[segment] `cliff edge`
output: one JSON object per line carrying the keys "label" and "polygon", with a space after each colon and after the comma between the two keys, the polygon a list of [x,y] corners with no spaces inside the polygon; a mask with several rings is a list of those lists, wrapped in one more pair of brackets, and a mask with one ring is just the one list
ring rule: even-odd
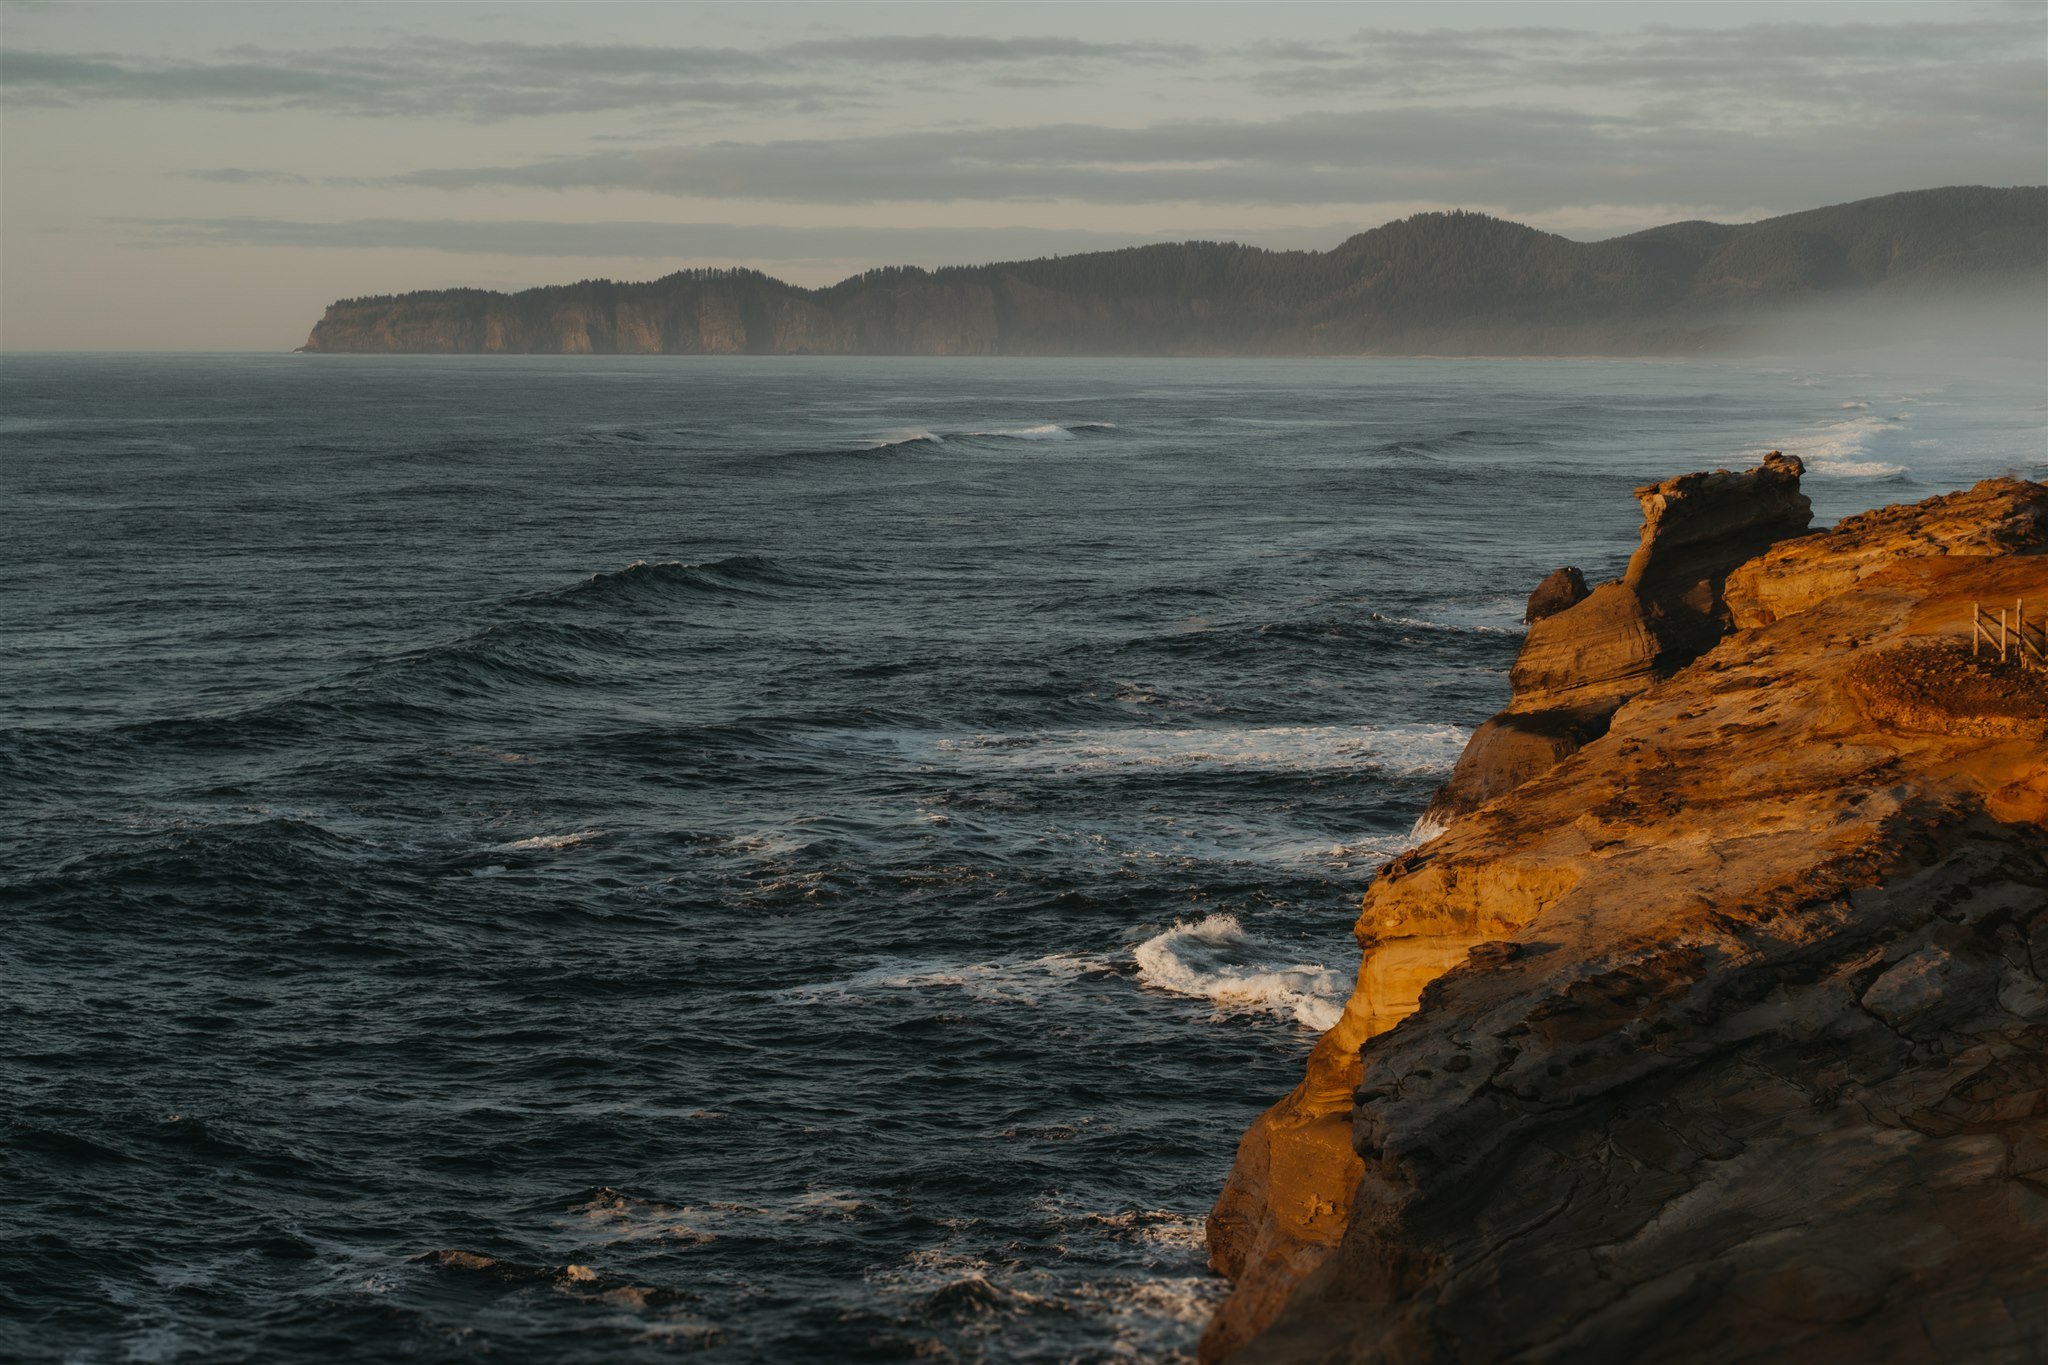
{"label": "cliff edge", "polygon": [[2008,478],[1810,532],[1797,461],[1775,454],[1755,471],[1684,476],[1639,490],[1645,533],[1622,581],[1588,591],[1576,572],[1554,574],[1534,595],[1509,710],[1477,733],[1435,810],[1448,827],[1381,870],[1355,928],[1364,953],[1350,1005],[1312,1052],[1304,1081],[1248,1131],[1208,1227],[1212,1265],[1237,1282],[1202,1340],[1204,1358],[1279,1362],[2040,1360],[2048,1357],[2048,669],[1970,652],[1970,615],[2027,599],[2032,642],[2048,616],[2048,486]]}

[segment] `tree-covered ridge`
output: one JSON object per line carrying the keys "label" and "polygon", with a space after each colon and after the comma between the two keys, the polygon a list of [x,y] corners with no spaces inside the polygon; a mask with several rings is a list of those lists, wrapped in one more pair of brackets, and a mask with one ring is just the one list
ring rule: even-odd
{"label": "tree-covered ridge", "polygon": [[464,288],[348,299],[333,305],[308,342],[308,350],[1024,354],[1300,354],[1441,349],[1525,353],[1694,349],[1762,311],[1864,290],[1934,289],[2018,274],[2039,284],[2048,265],[2048,187],[1961,187],[1893,195],[1745,224],[1676,223],[1589,244],[1469,211],[1421,213],[1354,236],[1326,252],[1273,250],[1200,240],[977,266],[875,268],[823,288],[803,289],[750,269],[691,269],[640,284],[594,279],[506,294]]}

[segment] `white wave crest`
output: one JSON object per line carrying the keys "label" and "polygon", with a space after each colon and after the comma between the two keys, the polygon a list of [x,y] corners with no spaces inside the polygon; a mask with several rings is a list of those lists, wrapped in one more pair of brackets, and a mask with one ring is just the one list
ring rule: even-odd
{"label": "white wave crest", "polygon": [[943,444],[943,438],[935,433],[925,429],[909,428],[885,433],[867,440],[866,444],[869,449],[882,449],[903,445],[922,443]]}
{"label": "white wave crest", "polygon": [[1114,971],[1110,963],[1082,954],[1062,953],[1036,957],[965,963],[898,960],[828,983],[790,987],[776,992],[777,997],[796,1003],[810,1003],[897,991],[956,990],[976,1000],[1035,1006],[1050,992],[1083,975]]}
{"label": "white wave crest", "polygon": [[1337,1023],[1352,987],[1348,976],[1316,964],[1283,964],[1271,959],[1271,950],[1248,935],[1235,915],[1213,914],[1196,923],[1180,922],[1138,945],[1135,952],[1141,983],[1174,994],[1207,1000],[1223,1011],[1263,1012],[1291,1018],[1321,1032]]}
{"label": "white wave crest", "polygon": [[1021,428],[995,429],[964,433],[970,438],[998,438],[1031,441],[1062,441],[1075,439],[1074,431],[1056,424],[1046,423]]}
{"label": "white wave crest", "polygon": [[1371,618],[1381,623],[1409,628],[1454,633],[1469,633],[1511,635],[1523,634],[1521,628],[1483,624],[1474,622],[1462,623],[1444,622],[1412,617],[1373,612]]}
{"label": "white wave crest", "polygon": [[1469,737],[1468,730],[1449,724],[1164,729],[1110,729],[941,739],[935,747],[942,756],[983,766],[1061,771],[1106,771],[1147,768],[1282,771],[1318,771],[1362,769],[1423,775],[1449,771]]}
{"label": "white wave crest", "polygon": [[557,835],[539,835],[495,846],[498,851],[524,851],[559,850],[584,844],[601,836],[604,831],[592,829]]}
{"label": "white wave crest", "polygon": [[[1906,465],[1873,457],[1873,445],[1885,445],[1895,449],[1905,441],[1911,414],[1904,411],[1890,417],[1861,412],[1855,416],[1822,425],[1807,434],[1787,439],[1781,447],[1801,456],[1812,475],[1835,478],[1891,478],[1907,473]],[[1844,403],[1843,410],[1868,409],[1868,403]]]}
{"label": "white wave crest", "polygon": [[1813,473],[1831,477],[1852,478],[1892,478],[1903,474],[1907,471],[1904,465],[1879,461],[1815,460],[1808,466]]}

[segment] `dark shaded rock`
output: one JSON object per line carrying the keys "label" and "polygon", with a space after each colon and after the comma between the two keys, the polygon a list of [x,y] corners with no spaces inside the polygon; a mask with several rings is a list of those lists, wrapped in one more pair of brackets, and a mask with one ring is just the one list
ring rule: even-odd
{"label": "dark shaded rock", "polygon": [[1558,568],[1540,582],[1527,601],[1524,618],[1526,625],[1555,614],[1577,604],[1590,593],[1580,569],[1568,566]]}
{"label": "dark shaded rock", "polygon": [[[2048,991],[2024,943],[2048,935],[2048,868],[2027,846],[2042,834],[1972,819],[1917,837],[1897,828],[1892,880],[1850,891],[1848,903],[1806,902],[1801,925],[1730,916],[1714,931],[1715,950],[1613,944],[1570,968],[1512,960],[1452,973],[1430,988],[1422,1014],[1367,1048],[1354,1140],[1369,1151],[1344,1238],[1233,1362],[1403,1365],[1510,1360],[1861,1365],[1865,1362],[2037,1361],[2048,1357]],[[1479,1063],[1459,1074],[1437,1061],[1456,1039]]]}
{"label": "dark shaded rock", "polygon": [[1451,805],[1468,810],[1504,794],[1541,773],[1607,731],[1609,713],[1597,708],[1589,711],[1502,712],[1478,728],[1468,742],[1432,811]]}
{"label": "dark shaded rock", "polygon": [[1643,605],[1671,671],[1711,647],[1730,627],[1723,589],[1730,572],[1779,542],[1805,533],[1811,521],[1811,503],[1799,488],[1805,465],[1797,458],[1772,450],[1759,467],[1739,474],[1723,470],[1685,475],[1634,490],[1645,516],[1640,545],[1629,560],[1622,582]]}

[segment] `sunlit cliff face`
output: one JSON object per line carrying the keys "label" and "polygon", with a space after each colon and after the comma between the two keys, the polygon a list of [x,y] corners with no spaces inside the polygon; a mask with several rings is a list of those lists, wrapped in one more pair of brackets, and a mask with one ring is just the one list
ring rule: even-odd
{"label": "sunlit cliff face", "polygon": [[[1209,1226],[1212,1262],[1238,1283],[1203,1341],[1211,1360],[1258,1341],[1258,1360],[1438,1359],[1432,1341],[1503,1359],[1568,1338],[1591,1356],[1633,1359],[1653,1338],[1665,1358],[1781,1360],[1872,1359],[1930,1332],[1963,1354],[2023,1356],[2048,1321],[2002,1304],[2039,1270],[2033,1229],[2048,1210],[2039,1185],[2004,1163],[2040,1124],[2031,1077],[2048,1004],[2040,957],[2018,945],[2047,943],[2048,670],[1971,651],[1964,640],[1975,604],[2048,597],[2048,487],[2010,477],[1912,506],[1878,509],[1811,536],[1781,514],[1796,462],[1748,475],[1696,475],[1639,490],[1649,519],[1629,577],[1542,621],[1524,644],[1511,716],[1540,707],[1575,669],[1603,692],[1635,679],[1603,735],[1539,762],[1476,736],[1462,763],[1515,761],[1520,778],[1381,871],[1356,925],[1364,955],[1352,1001],[1309,1059],[1305,1080],[1249,1131]],[[1711,651],[1659,679],[1669,660],[1630,667],[1661,618],[1654,593],[1637,621],[1613,610],[1661,535],[1711,590],[1700,602],[1724,633]],[[1930,1328],[1920,1309],[1933,1300],[1973,1306]],[[1748,539],[1763,524],[1783,533],[1768,549]],[[1524,665],[1547,655],[1538,689]],[[1719,545],[1740,562],[1698,560]]]}

